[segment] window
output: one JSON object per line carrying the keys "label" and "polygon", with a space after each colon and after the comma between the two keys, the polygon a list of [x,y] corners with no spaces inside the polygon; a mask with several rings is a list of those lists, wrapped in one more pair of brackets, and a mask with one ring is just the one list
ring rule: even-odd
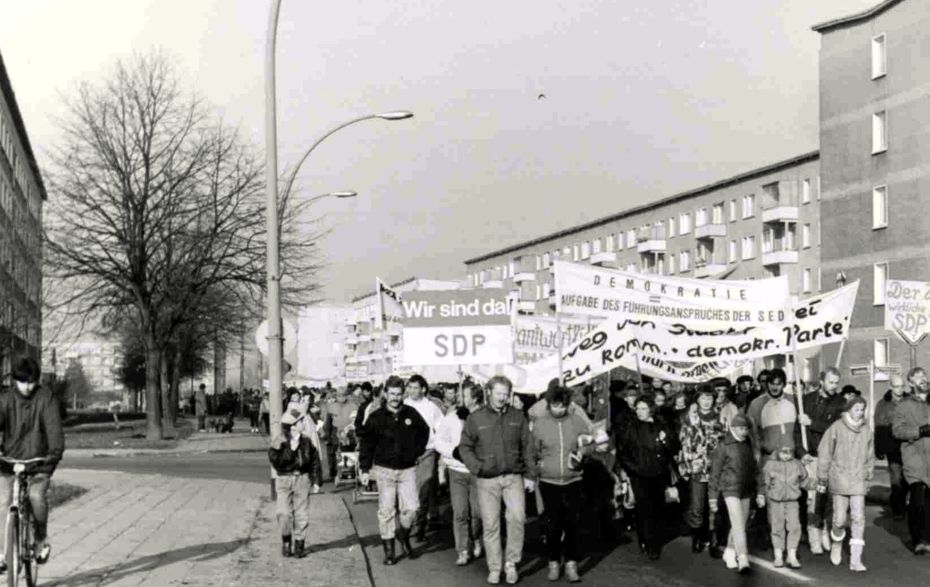
{"label": "window", "polygon": [[586,241],[581,244],[581,259],[588,259],[591,255],[591,241]]}
{"label": "window", "polygon": [[818,266],[817,273],[817,290],[818,292],[822,292],[823,288],[822,281],[822,269]]}
{"label": "window", "polygon": [[738,261],[738,255],[737,242],[735,239],[730,241],[729,246],[729,262],[732,263]]}
{"label": "window", "polygon": [[755,254],[755,236],[749,236],[743,237],[742,244],[742,259],[746,260],[754,258]]}
{"label": "window", "polygon": [[888,278],[888,264],[887,263],[877,263],[873,265],[873,305],[884,305],[885,301],[885,285]]}
{"label": "window", "polygon": [[872,153],[877,154],[887,150],[887,138],[886,115],[885,111],[876,112],[872,117]]}
{"label": "window", "polygon": [[817,224],[817,232],[818,240],[817,238],[818,246],[822,246],[822,236],[821,223],[820,219],[818,219]]}
{"label": "window", "polygon": [[690,252],[686,250],[679,253],[679,266],[681,272],[685,272],[690,270]]}
{"label": "window", "polygon": [[721,203],[715,204],[712,209],[712,217],[711,222],[714,224],[723,224],[724,222],[723,218],[724,212],[724,204],[722,201]]}
{"label": "window", "polygon": [[684,213],[680,214],[679,221],[679,234],[684,235],[690,232],[690,213]]}
{"label": "window", "polygon": [[581,248],[578,244],[574,244],[572,248],[572,259],[577,262],[580,258],[581,254]]}
{"label": "window", "polygon": [[636,246],[636,233],[635,229],[628,229],[626,236],[626,248],[632,248]]}
{"label": "window", "polygon": [[601,238],[597,238],[592,241],[592,254],[596,254],[602,252],[603,248],[603,242]]}
{"label": "window", "polygon": [[872,201],[872,219],[873,221],[872,228],[877,229],[886,228],[888,225],[888,211],[887,186],[878,186],[873,188]]}
{"label": "window", "polygon": [[538,271],[542,269],[543,268],[542,263],[542,257],[539,255],[535,255],[535,263],[536,271]]}
{"label": "window", "polygon": [[615,247],[615,238],[612,234],[605,237],[605,246],[604,250],[608,252],[614,251]]}
{"label": "window", "polygon": [[631,263],[629,265],[628,263],[626,270],[629,272],[633,272],[634,274],[637,270],[636,265],[635,263]]}
{"label": "window", "polygon": [[885,33],[872,38],[871,46],[872,66],[872,80],[879,78],[886,74],[886,38]]}
{"label": "window", "polygon": [[805,268],[802,272],[802,293],[809,293],[811,290],[811,268]]}
{"label": "window", "polygon": [[754,214],[755,198],[754,194],[743,195],[742,204],[742,218],[744,219],[752,217]]}
{"label": "window", "polygon": [[802,181],[802,192],[801,196],[802,204],[806,204],[810,203],[811,199],[811,181],[808,177]]}
{"label": "window", "polygon": [[676,262],[676,258],[674,254],[670,255],[669,254],[668,263],[668,269],[669,275],[673,275],[675,272]]}
{"label": "window", "polygon": [[656,274],[659,275],[664,275],[664,268],[665,264],[664,259],[664,255],[663,257],[659,257],[657,262],[656,269]]}
{"label": "window", "polygon": [[701,227],[707,224],[707,207],[702,207],[697,210],[695,217],[695,227]]}
{"label": "window", "polygon": [[675,221],[674,217],[668,219],[667,224],[667,233],[668,238],[673,238],[676,236]]}
{"label": "window", "polygon": [[737,200],[734,199],[729,202],[729,216],[730,222],[735,222],[737,219]]}
{"label": "window", "polygon": [[810,224],[804,224],[802,227],[802,248],[808,248],[811,246],[810,235]]}
{"label": "window", "polygon": [[873,345],[873,358],[875,366],[883,366],[887,365],[889,353],[889,338],[879,338],[874,340]]}

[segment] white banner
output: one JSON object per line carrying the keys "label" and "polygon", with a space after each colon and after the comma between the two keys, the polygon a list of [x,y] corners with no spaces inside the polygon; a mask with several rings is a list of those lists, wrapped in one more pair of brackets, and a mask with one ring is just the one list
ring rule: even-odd
{"label": "white banner", "polygon": [[600,324],[600,320],[589,317],[561,317],[557,320],[554,316],[516,315],[514,321],[515,362],[519,365],[533,363],[546,357],[557,353],[560,348],[564,351],[582,337],[592,331]]}
{"label": "white banner", "polygon": [[677,324],[612,319],[584,338],[563,355],[563,376],[566,384],[578,384],[617,367],[636,369],[638,356],[640,371],[663,379],[698,382],[735,371],[748,360],[805,349],[847,339],[859,281],[842,288],[801,301],[777,323],[773,321],[765,325],[700,331]]}
{"label": "white banner", "polygon": [[626,272],[561,261],[553,263],[558,312],[564,312],[605,317],[618,317],[678,322],[695,327],[718,327],[725,324],[753,324],[778,321],[778,314],[752,312],[761,308],[783,311],[790,306],[787,276],[757,280],[702,280]]}
{"label": "white banner", "polygon": [[481,364],[485,365],[513,363],[513,344],[512,327],[508,325],[482,325],[480,326],[442,326],[411,328],[405,328],[403,332],[403,349],[405,362],[414,365],[470,365]]}

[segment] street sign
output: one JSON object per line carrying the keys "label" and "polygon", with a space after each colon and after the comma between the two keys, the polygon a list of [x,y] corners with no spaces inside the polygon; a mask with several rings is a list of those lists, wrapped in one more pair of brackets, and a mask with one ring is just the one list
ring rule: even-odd
{"label": "street sign", "polygon": [[930,332],[930,283],[926,282],[895,280],[888,280],[885,287],[884,322],[885,329],[897,333],[907,344],[916,345]]}
{"label": "street sign", "polygon": [[[295,327],[287,319],[282,319],[283,353],[286,355],[290,354],[296,347],[297,341],[297,335]],[[268,330],[268,323],[265,319],[257,328],[255,334],[255,342],[257,347],[262,354],[267,357],[269,353]]]}

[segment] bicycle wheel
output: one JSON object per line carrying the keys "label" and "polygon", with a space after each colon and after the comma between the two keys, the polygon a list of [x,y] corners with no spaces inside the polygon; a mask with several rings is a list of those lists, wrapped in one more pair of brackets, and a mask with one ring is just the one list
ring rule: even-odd
{"label": "bicycle wheel", "polygon": [[28,499],[27,497],[26,506],[20,516],[20,536],[21,544],[20,548],[21,558],[21,563],[24,575],[25,581],[27,587],[35,587],[38,583],[38,566],[36,544],[34,534],[34,519],[31,510],[28,505]]}
{"label": "bicycle wheel", "polygon": [[11,511],[8,516],[6,530],[6,555],[8,587],[18,587],[20,570],[21,570],[20,559],[20,531],[19,514],[15,511]]}

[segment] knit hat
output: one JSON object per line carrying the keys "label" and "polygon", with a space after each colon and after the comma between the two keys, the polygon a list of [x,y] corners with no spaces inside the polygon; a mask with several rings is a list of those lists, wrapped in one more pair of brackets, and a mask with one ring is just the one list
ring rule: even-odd
{"label": "knit hat", "polygon": [[844,412],[850,411],[855,405],[860,404],[866,407],[867,403],[861,396],[855,396],[848,400],[844,407]]}
{"label": "knit hat", "polygon": [[749,427],[749,420],[745,415],[741,413],[737,413],[732,419],[730,425],[731,428],[736,427]]}

